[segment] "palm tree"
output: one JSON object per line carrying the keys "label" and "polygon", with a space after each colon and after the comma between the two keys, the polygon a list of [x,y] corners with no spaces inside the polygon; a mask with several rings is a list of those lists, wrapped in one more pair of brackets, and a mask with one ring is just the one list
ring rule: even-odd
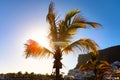
{"label": "palm tree", "polygon": [[[107,61],[103,60],[99,60],[97,59],[98,55],[99,54],[95,55],[92,53],[90,53],[90,57],[91,56],[90,60],[88,60],[86,65],[85,65],[88,71],[89,70],[93,70],[93,71],[95,75],[96,80],[101,80],[101,79],[103,76],[104,72],[106,72],[109,68],[110,70],[110,65]],[[80,68],[82,68],[81,65]]]}
{"label": "palm tree", "polygon": [[81,12],[77,9],[71,10],[68,12],[63,20],[58,20],[58,18],[54,10],[54,4],[52,1],[49,6],[48,13],[46,17],[46,19],[48,22],[50,26],[49,27],[49,31],[48,38],[50,41],[50,45],[51,49],[48,49],[40,45],[35,41],[31,39],[26,43],[28,44],[25,44],[26,48],[25,50],[26,58],[31,56],[36,57],[50,57],[52,55],[54,59],[54,63],[53,68],[55,68],[56,78],[56,80],[60,80],[60,69],[62,68],[62,64],[61,62],[63,53],[64,54],[69,54],[70,52],[75,50],[75,48],[77,48],[81,51],[89,51],[94,53],[95,54],[97,53],[98,49],[98,45],[92,40],[87,38],[83,38],[75,41],[76,42],[72,42],[71,40],[76,33],[77,31],[77,29],[82,28],[86,29],[88,27],[96,28],[101,25],[100,24],[95,22],[89,22],[87,21],[82,17],[77,14]]}

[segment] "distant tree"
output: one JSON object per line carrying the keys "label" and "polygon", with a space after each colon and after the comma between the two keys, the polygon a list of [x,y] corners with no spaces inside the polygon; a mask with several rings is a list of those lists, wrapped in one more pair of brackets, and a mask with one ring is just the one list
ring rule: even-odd
{"label": "distant tree", "polygon": [[35,77],[34,71],[33,73],[32,71],[29,75],[29,76],[30,79],[34,79]]}
{"label": "distant tree", "polygon": [[86,64],[80,65],[79,69],[83,71],[87,71],[86,72],[93,70],[93,71],[95,75],[96,80],[103,80],[103,77],[104,73],[111,69],[111,67],[109,63],[107,61],[103,60],[98,60],[97,58],[98,54],[94,55],[96,54],[91,53],[90,55],[91,55],[90,61],[89,59]]}
{"label": "distant tree", "polygon": [[46,17],[47,20],[50,26],[49,29],[48,39],[50,40],[50,45],[51,49],[48,49],[40,45],[35,41],[31,39],[25,44],[26,46],[25,52],[26,56],[26,58],[31,56],[36,57],[50,57],[52,55],[54,59],[54,63],[53,68],[55,68],[56,76],[56,80],[60,80],[60,69],[62,68],[62,64],[61,59],[62,61],[62,55],[65,54],[70,54],[70,51],[74,51],[76,48],[80,50],[80,51],[84,51],[93,52],[95,54],[97,53],[98,49],[98,45],[92,40],[87,38],[83,38],[75,41],[76,42],[72,42],[73,37],[76,33],[78,29],[84,28],[85,29],[89,27],[96,28],[99,26],[100,26],[100,24],[95,22],[89,22],[81,16],[77,14],[81,12],[77,9],[71,10],[68,12],[63,20],[58,20],[58,18],[54,10],[54,5],[52,1],[49,6],[48,13]]}
{"label": "distant tree", "polygon": [[21,77],[22,76],[22,72],[20,70],[16,75],[18,76],[16,77]]}

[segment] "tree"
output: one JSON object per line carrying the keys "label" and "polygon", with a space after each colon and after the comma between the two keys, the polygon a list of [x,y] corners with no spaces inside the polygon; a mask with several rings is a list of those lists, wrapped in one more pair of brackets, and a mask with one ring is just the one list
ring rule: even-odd
{"label": "tree", "polygon": [[18,78],[22,77],[22,72],[20,71],[16,74]]}
{"label": "tree", "polygon": [[73,51],[77,48],[81,51],[85,51],[94,52],[92,53],[96,54],[98,50],[98,46],[93,40],[86,38],[84,38],[77,40],[74,42],[71,41],[74,35],[76,34],[77,30],[77,29],[82,28],[86,29],[88,27],[96,28],[101,25],[100,24],[95,22],[89,22],[87,21],[82,17],[77,14],[81,12],[77,9],[71,10],[68,12],[63,20],[58,20],[58,18],[54,10],[54,4],[52,1],[49,6],[48,13],[46,17],[46,19],[48,22],[50,26],[49,27],[49,31],[48,38],[50,41],[50,45],[51,49],[48,49],[40,45],[35,41],[31,39],[29,40],[28,41],[26,45],[25,43],[26,48],[25,50],[26,58],[31,56],[36,57],[50,57],[52,55],[54,59],[54,63],[53,68],[55,68],[56,78],[56,80],[60,80],[60,69],[62,68],[62,64],[61,62],[63,53],[64,54],[68,54],[72,51]]}
{"label": "tree", "polygon": [[91,59],[90,57],[90,61],[89,59],[86,64],[82,65],[80,65],[79,69],[83,71],[86,71],[87,72],[92,70],[94,72],[96,80],[103,80],[103,77],[104,73],[111,70],[110,64],[106,61],[104,60],[99,60],[97,59],[98,55],[99,54],[94,55],[96,54],[90,53]]}

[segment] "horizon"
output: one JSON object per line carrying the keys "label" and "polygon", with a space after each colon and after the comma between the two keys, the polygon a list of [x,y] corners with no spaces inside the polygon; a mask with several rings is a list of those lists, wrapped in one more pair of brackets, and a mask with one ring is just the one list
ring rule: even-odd
{"label": "horizon", "polygon": [[[23,73],[27,71],[28,73],[31,72],[43,74],[47,74],[46,73],[50,74],[52,73],[53,59],[51,56],[49,59],[45,58],[35,58],[31,57],[27,59],[25,59],[24,50],[24,45],[27,41],[28,39],[32,39],[38,41],[43,41],[39,44],[46,45],[46,47],[48,47],[46,39],[46,37],[48,33],[48,24],[46,21],[46,17],[50,0],[35,0],[37,1],[32,0],[28,0],[24,1],[25,0],[17,0],[19,1],[11,0],[12,1],[6,0],[1,0],[0,3],[0,38],[1,36],[0,45],[0,73],[15,72],[17,72],[22,71]],[[120,23],[119,25],[120,18],[119,13],[120,15],[120,8],[119,10],[120,4],[119,6],[120,1],[117,0],[113,1],[111,0],[107,1],[101,0],[97,1],[95,0],[88,1],[90,0],[81,0],[71,1],[71,3],[66,0],[67,1],[61,0],[62,1],[54,0],[53,1],[55,4],[55,10],[57,13],[57,15],[60,15],[60,19],[64,17],[67,12],[72,9],[80,9],[81,13],[80,15],[84,16],[88,21],[96,22],[101,23],[102,27],[95,29],[91,29],[91,28],[86,30],[80,29],[74,39],[76,40],[80,38],[89,38],[93,40],[98,44],[100,48],[98,49],[104,49],[109,47],[114,46],[120,45],[120,40],[119,36],[120,32]],[[72,69],[76,66],[77,62],[78,55],[81,54],[81,53],[77,54],[74,54],[64,55],[62,61],[64,65],[63,70],[62,68],[61,72],[65,72],[66,75],[68,71],[67,70]],[[40,35],[43,39],[38,38]]]}

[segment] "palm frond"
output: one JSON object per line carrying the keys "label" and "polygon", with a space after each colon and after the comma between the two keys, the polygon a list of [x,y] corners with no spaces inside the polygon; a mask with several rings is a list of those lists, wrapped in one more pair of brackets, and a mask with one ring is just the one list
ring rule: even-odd
{"label": "palm frond", "polygon": [[81,22],[82,24],[86,24],[86,26],[89,25],[94,28],[99,28],[97,27],[101,26],[101,24],[94,22]]}
{"label": "palm frond", "polygon": [[110,65],[107,61],[103,60],[97,60],[95,64],[96,66],[96,68],[100,69],[104,69],[110,67]]}
{"label": "palm frond", "polygon": [[110,65],[107,61],[103,60],[100,60],[100,62],[101,64]]}
{"label": "palm frond", "polygon": [[[50,41],[50,42],[54,42],[57,41],[57,27],[50,26],[48,37]],[[54,26],[55,26],[55,25],[54,24]]]}
{"label": "palm frond", "polygon": [[[71,10],[66,14],[66,15],[64,20],[60,20],[58,26],[59,24],[59,37],[61,41],[68,41],[69,43],[69,38],[71,38],[71,34],[68,34],[67,32],[68,28],[72,25],[70,25],[72,20],[71,20],[75,15],[79,13],[79,10],[75,9]],[[73,29],[72,28],[72,30],[73,30]]]}
{"label": "palm frond", "polygon": [[[60,40],[63,41],[65,40],[66,41],[70,42],[71,38],[73,38],[73,35],[75,35],[78,29],[83,28],[91,27],[96,28],[102,25],[98,24],[100,23],[93,22],[89,22],[87,21],[82,17],[78,15],[75,15],[80,12],[77,10],[73,11],[75,10],[72,11],[71,9],[70,13],[69,11],[65,18],[65,20],[61,20],[59,23],[59,28]],[[72,18],[74,19],[71,19]],[[89,25],[91,26],[88,26]]]}
{"label": "palm frond", "polygon": [[48,57],[53,54],[51,51],[46,48],[41,46],[35,41],[30,39],[31,40],[27,40],[29,41],[25,44],[26,47],[25,52],[26,58],[30,56],[37,57]]}
{"label": "palm frond", "polygon": [[93,61],[97,60],[98,56],[98,54],[95,54],[91,52],[92,53],[89,53],[90,56],[92,61]]}
{"label": "palm frond", "polygon": [[99,53],[98,52],[98,46],[94,41],[90,39],[84,39],[86,38],[82,39],[76,41],[69,45],[65,48],[63,50],[64,52],[68,52],[73,50],[74,48],[78,48],[78,46],[80,50],[85,50],[86,51],[93,52],[95,54]]}
{"label": "palm frond", "polygon": [[73,19],[72,23],[74,23],[85,22],[86,20],[86,19],[79,15],[76,15]]}
{"label": "palm frond", "polygon": [[[60,32],[62,36],[61,36],[63,40],[68,40],[69,41],[72,37],[73,39],[73,35],[75,35],[78,29],[83,28],[88,28],[86,27],[88,23],[90,25],[94,28],[97,28],[100,24],[93,22],[81,22],[79,23],[75,23],[71,24],[68,28],[64,29],[66,28],[60,28],[61,30],[60,31],[62,32]],[[64,35],[63,36],[63,34],[64,34]]]}
{"label": "palm frond", "polygon": [[46,19],[49,23],[50,24],[49,33],[48,38],[49,36],[50,42],[55,42],[57,39],[57,33],[56,20],[56,15],[54,9],[54,3],[52,1],[49,6],[48,13],[46,17]]}
{"label": "palm frond", "polygon": [[86,25],[90,25],[90,27],[96,28],[100,26],[101,26],[101,24],[94,22],[90,22],[86,20],[86,19],[81,16],[77,16],[79,15],[75,16],[72,22],[72,24],[81,24],[82,27],[85,28],[88,26]]}
{"label": "palm frond", "polygon": [[48,13],[46,17],[46,19],[50,24],[54,24],[53,23],[55,19],[55,18],[54,5],[54,3],[52,1],[49,6]]}
{"label": "palm frond", "polygon": [[68,23],[68,26],[71,22],[71,18],[73,17],[80,12],[78,9],[75,9],[71,10],[66,14],[65,19],[65,23],[67,23],[66,26]]}
{"label": "palm frond", "polygon": [[59,28],[60,26],[59,31],[59,37],[60,41],[65,41],[70,42],[71,38],[73,38],[73,34],[74,36],[77,31],[77,29],[82,28],[87,28],[85,27],[84,27],[84,23],[78,23],[70,24],[69,27],[65,27],[64,22],[65,21],[61,21],[59,24]]}
{"label": "palm frond", "polygon": [[87,66],[83,64],[81,64],[78,69],[84,71],[87,69]]}

